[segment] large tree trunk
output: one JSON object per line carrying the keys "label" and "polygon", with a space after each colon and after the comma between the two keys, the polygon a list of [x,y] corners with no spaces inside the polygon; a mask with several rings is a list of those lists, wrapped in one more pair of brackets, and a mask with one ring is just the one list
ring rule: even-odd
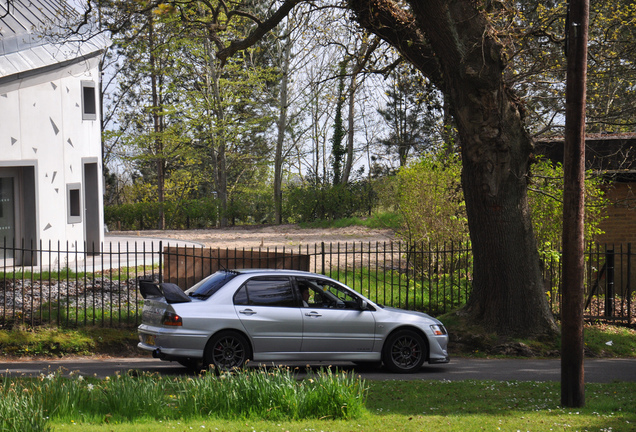
{"label": "large tree trunk", "polygon": [[474,257],[473,290],[467,309],[473,319],[502,334],[525,336],[556,332],[556,326],[544,291],[539,259],[527,199],[527,178],[532,142],[524,127],[519,103],[505,86],[503,72],[505,66],[502,46],[483,12],[478,11],[473,1],[417,0],[409,1],[413,15],[397,7],[395,3],[385,0],[352,0],[358,21],[365,27],[391,43],[416,67],[448,94],[452,104],[460,138],[463,169],[462,180]]}
{"label": "large tree trunk", "polygon": [[519,103],[505,86],[503,73],[505,66],[502,46],[484,15],[476,11],[473,2],[449,2],[438,0],[427,2],[413,2],[416,16],[425,24],[434,52],[446,52],[440,59],[446,88],[450,95],[460,138],[463,169],[462,180],[474,259],[473,291],[467,308],[473,317],[502,334],[522,335],[550,333],[556,331],[556,326],[546,298],[527,197],[527,179],[532,142],[524,126]]}

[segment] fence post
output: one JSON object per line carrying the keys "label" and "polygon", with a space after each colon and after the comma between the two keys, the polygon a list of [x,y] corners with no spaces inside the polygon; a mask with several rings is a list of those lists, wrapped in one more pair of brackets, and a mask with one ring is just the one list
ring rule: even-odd
{"label": "fence post", "polygon": [[631,293],[632,295],[631,288],[631,243],[627,243],[627,268],[626,272],[627,280],[626,292],[627,300],[627,322],[631,324]]}
{"label": "fence post", "polygon": [[163,253],[162,240],[160,240],[159,243],[159,252],[158,250],[159,256],[159,282],[163,282]]}
{"label": "fence post", "polygon": [[615,263],[615,256],[613,248],[605,251],[606,264],[607,268],[606,269],[606,287],[605,310],[604,317],[613,317],[614,303],[615,291],[614,287],[615,279],[615,271],[614,267]]}
{"label": "fence post", "polygon": [[321,274],[325,275],[325,246],[324,242],[325,241],[321,242],[321,253],[322,265]]}

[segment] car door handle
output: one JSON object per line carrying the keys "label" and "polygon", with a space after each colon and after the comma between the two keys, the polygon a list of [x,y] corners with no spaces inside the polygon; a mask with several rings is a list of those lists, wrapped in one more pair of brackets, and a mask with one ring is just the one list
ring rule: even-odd
{"label": "car door handle", "polygon": [[253,315],[258,313],[250,309],[245,309],[247,310],[243,310],[239,311],[239,313],[247,315]]}
{"label": "car door handle", "polygon": [[312,311],[313,312],[306,313],[305,316],[310,317],[320,317],[323,315],[316,312]]}

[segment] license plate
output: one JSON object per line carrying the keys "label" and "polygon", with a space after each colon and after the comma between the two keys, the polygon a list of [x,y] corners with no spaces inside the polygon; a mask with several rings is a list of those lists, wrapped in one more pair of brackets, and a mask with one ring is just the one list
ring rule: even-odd
{"label": "license plate", "polygon": [[145,344],[154,346],[155,345],[156,337],[155,335],[144,335],[144,342]]}

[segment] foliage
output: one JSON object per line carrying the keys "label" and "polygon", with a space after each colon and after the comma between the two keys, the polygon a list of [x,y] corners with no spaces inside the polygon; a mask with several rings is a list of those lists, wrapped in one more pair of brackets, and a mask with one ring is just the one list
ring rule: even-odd
{"label": "foliage", "polygon": [[4,386],[0,388],[2,394],[0,398],[0,431],[6,431],[19,432],[23,431],[36,432],[47,432],[52,430],[49,424],[49,419],[45,417],[43,410],[36,395],[27,391],[20,392],[18,389],[7,386],[7,381]]}
{"label": "foliage", "polygon": [[218,202],[212,198],[202,198],[179,202],[169,201],[162,204],[154,202],[140,202],[128,204],[113,205],[104,207],[104,223],[112,230],[141,230],[155,227],[163,211],[166,218],[166,228],[173,229],[207,228],[216,226],[218,215]]}
{"label": "foliage", "polygon": [[355,215],[361,216],[370,214],[377,201],[377,197],[368,181],[358,181],[345,184],[330,185],[325,183],[314,183],[301,186],[289,185],[284,196],[284,213],[290,222],[310,222],[318,220],[333,220],[350,217]]}
{"label": "foliage", "polygon": [[[490,16],[501,40],[506,40],[510,65],[506,74],[507,83],[524,99],[529,128],[536,134],[562,135],[564,109],[566,56],[565,28],[567,16],[567,3],[523,1],[512,7],[492,8]],[[636,74],[634,39],[636,26],[636,8],[632,2],[602,0],[590,4],[586,109],[586,133],[611,132],[631,132],[636,118],[636,111],[632,102],[634,97]]]}
{"label": "foliage", "polygon": [[[111,116],[119,120],[104,135],[111,153],[117,153],[131,171],[131,182],[124,187],[125,199],[118,202],[152,202],[159,203],[145,215],[131,215],[129,219],[144,220],[144,227],[164,227],[163,211],[173,213],[165,217],[165,223],[179,226],[187,223],[170,206],[178,203],[205,198],[215,193],[220,211],[214,213],[223,224],[228,218],[228,204],[237,185],[266,183],[268,168],[264,160],[271,150],[265,135],[272,122],[271,94],[276,86],[277,74],[267,51],[258,45],[243,52],[222,65],[215,57],[205,23],[212,19],[203,5],[182,4],[182,15],[175,14],[175,8],[165,5],[153,9],[151,13],[139,13],[133,3],[109,2],[100,6],[104,23],[115,29],[113,40],[118,51],[125,54],[119,68],[126,72],[118,77],[117,103],[113,104]],[[236,35],[244,33],[244,19],[237,17],[227,31]],[[256,3],[250,6],[255,10],[262,7]],[[234,202],[243,198],[234,196]]]}
{"label": "foliage", "polygon": [[589,66],[586,102],[586,128],[588,132],[633,132],[636,121],[636,110],[633,102],[636,97],[636,48],[633,42],[636,38],[636,4],[632,1],[626,0],[616,1],[605,0],[590,2],[589,53]]}
{"label": "foliage", "polygon": [[447,242],[462,242],[468,238],[468,230],[460,178],[461,166],[458,158],[451,156],[446,158],[436,157],[424,158],[419,161],[401,169],[398,173],[396,179],[397,185],[396,200],[403,216],[404,226],[397,234],[409,242],[422,242],[435,245]]}
{"label": "foliage", "polygon": [[257,224],[274,223],[274,217],[273,190],[271,184],[264,184],[258,181],[254,184],[237,184],[230,194],[230,198],[228,205],[227,216],[231,225],[235,225],[240,223],[249,224]]}
{"label": "foliage", "polygon": [[426,79],[410,68],[404,65],[400,65],[390,74],[391,86],[386,92],[386,107],[377,109],[389,128],[388,136],[378,141],[386,148],[387,153],[396,153],[400,168],[406,165],[408,157],[411,152],[421,156],[430,153],[441,140],[436,131],[441,109],[440,96]]}
{"label": "foliage", "polygon": [[[560,250],[562,234],[563,212],[563,169],[561,164],[554,165],[548,160],[540,159],[533,167],[530,179],[528,199],[532,213],[533,226],[539,250],[543,257],[556,256]],[[601,233],[598,227],[603,218],[603,210],[607,205],[607,201],[604,197],[602,178],[588,171],[585,181],[585,235],[587,241],[591,241]]]}
{"label": "foliage", "polygon": [[312,222],[301,222],[299,225],[303,228],[340,228],[352,226],[362,226],[373,229],[387,229],[398,230],[402,225],[402,219],[400,214],[389,212],[374,212],[370,216],[365,218],[357,217],[352,217],[333,220],[320,220]]}
{"label": "foliage", "polygon": [[[404,217],[404,228],[397,233],[403,238],[410,241],[421,241],[438,244],[450,241],[465,241],[468,237],[463,199],[460,184],[460,162],[453,157],[441,159],[435,158],[425,159],[400,170],[396,178],[397,200],[400,211]],[[562,214],[563,170],[561,165],[554,165],[546,160],[540,159],[534,164],[529,187],[529,202],[532,213],[532,220],[538,247],[544,257],[551,256],[558,252],[562,234]],[[608,203],[604,196],[602,178],[588,172],[585,182],[586,186],[585,228],[587,241],[591,241],[601,233],[598,227],[603,218],[603,210]]]}

